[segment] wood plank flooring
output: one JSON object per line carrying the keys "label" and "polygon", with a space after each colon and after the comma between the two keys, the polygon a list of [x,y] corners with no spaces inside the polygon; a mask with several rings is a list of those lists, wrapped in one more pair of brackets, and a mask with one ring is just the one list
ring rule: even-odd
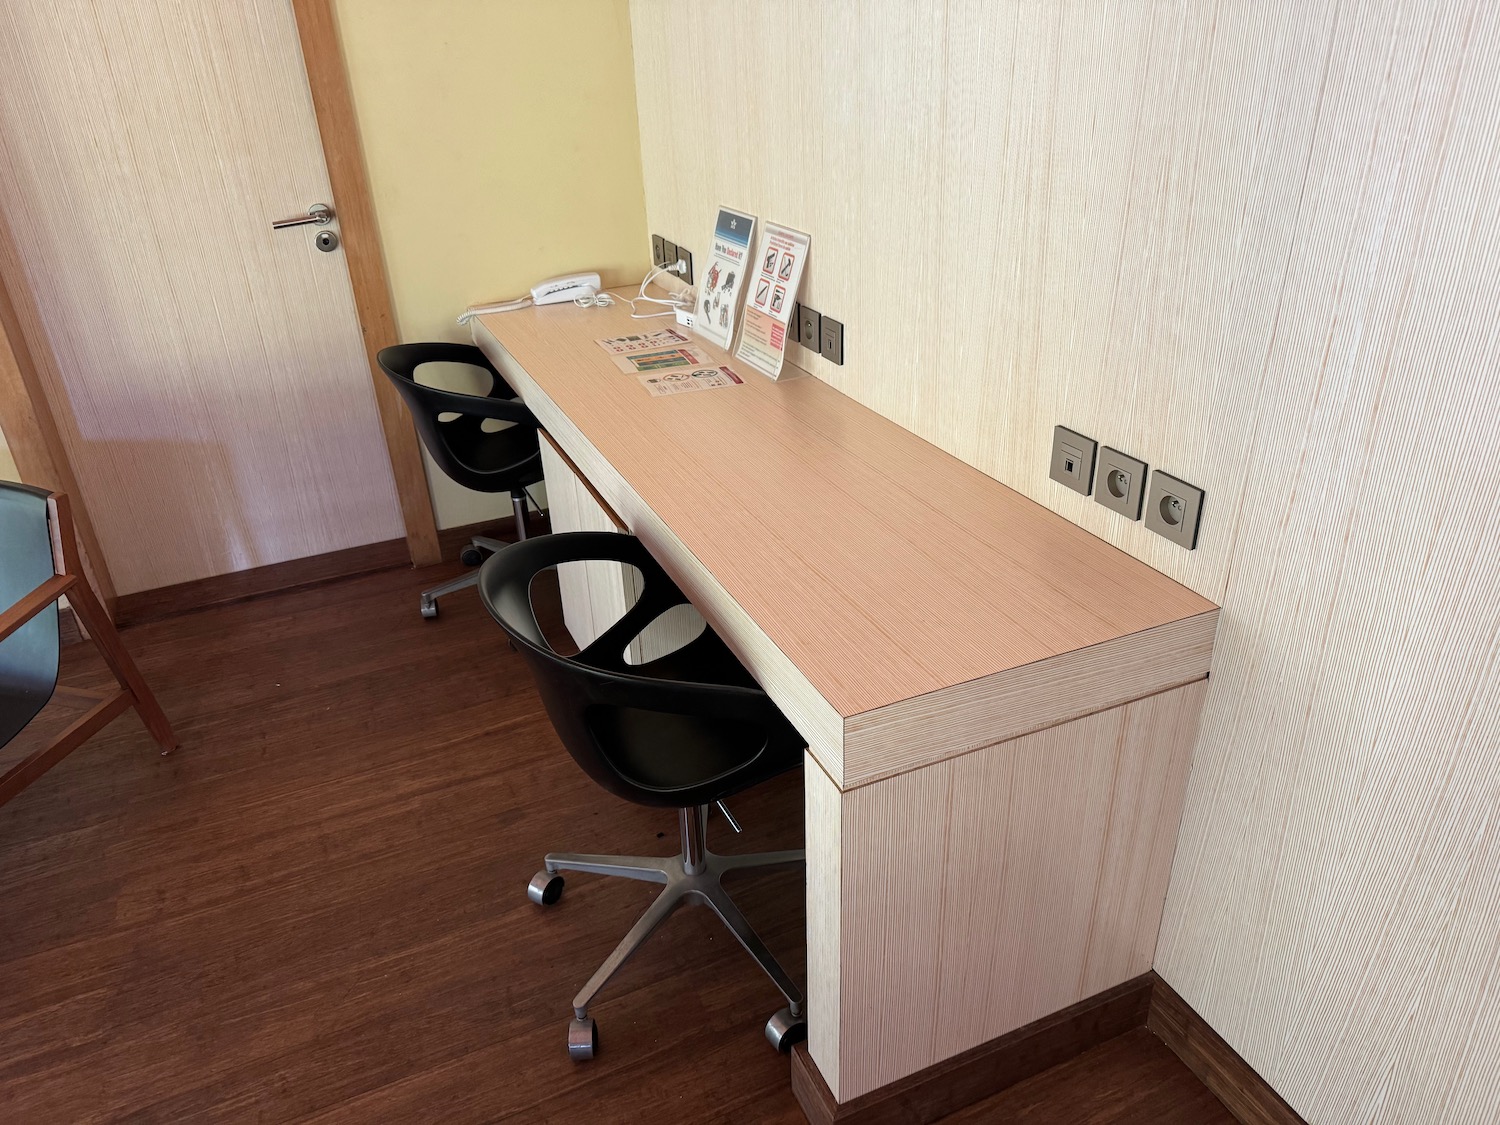
{"label": "wood plank flooring", "polygon": [[944,1120],[944,1125],[976,1125],[1001,1121],[1018,1125],[1235,1125],[1235,1118],[1162,1041],[1143,1026],[1109,1041],[1076,1058],[1015,1085]]}
{"label": "wood plank flooring", "polygon": [[[600,1058],[580,1067],[566,1057],[563,1038],[572,996],[652,897],[651,886],[575,875],[560,905],[544,911],[526,901],[524,887],[546,850],[676,851],[674,816],[617,802],[587,779],[559,746],[523,666],[469,592],[447,597],[435,623],[417,616],[417,592],[452,570],[386,572],[137,626],[124,635],[179,731],[183,749],[163,760],[133,715],[123,717],[0,811],[0,1119],[8,1122],[233,1121],[801,1122],[784,1060],[766,1045],[760,1028],[780,996],[707,910],[681,911],[629,965],[594,1008],[601,1030]],[[791,774],[732,802],[747,832],[736,839],[715,819],[710,843],[725,851],[800,846],[801,777]],[[786,873],[744,879],[733,888],[749,917],[796,977],[804,974],[802,879]],[[1156,1106],[1217,1105],[1150,1035],[1100,1057],[1100,1072],[1128,1092],[1135,1057]],[[962,1121],[1221,1121],[1224,1117],[1140,1116],[1140,1097],[1122,1096],[1135,1116],[1072,1116],[1088,1067],[999,1106],[969,1110]],[[64,682],[89,688],[107,675],[88,645],[66,649]],[[71,702],[60,698],[48,718],[61,722]],[[25,753],[24,736],[2,756]]]}

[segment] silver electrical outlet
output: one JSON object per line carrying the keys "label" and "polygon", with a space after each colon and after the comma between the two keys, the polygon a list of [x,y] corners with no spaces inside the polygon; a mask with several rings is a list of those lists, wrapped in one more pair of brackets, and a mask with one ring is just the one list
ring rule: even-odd
{"label": "silver electrical outlet", "polygon": [[1100,504],[1134,521],[1140,518],[1143,493],[1145,489],[1147,466],[1142,462],[1106,445],[1099,450],[1097,461],[1097,481],[1094,491],[1094,498]]}
{"label": "silver electrical outlet", "polygon": [[817,352],[821,351],[821,330],[822,318],[819,312],[799,303],[797,307],[798,342],[803,346]]}
{"label": "silver electrical outlet", "polygon": [[1145,512],[1145,525],[1158,534],[1189,550],[1195,549],[1201,518],[1204,496],[1203,490],[1158,470],[1152,474]]}
{"label": "silver electrical outlet", "polygon": [[1092,439],[1060,425],[1055,427],[1049,478],[1086,496],[1090,494],[1092,483],[1097,443]]}

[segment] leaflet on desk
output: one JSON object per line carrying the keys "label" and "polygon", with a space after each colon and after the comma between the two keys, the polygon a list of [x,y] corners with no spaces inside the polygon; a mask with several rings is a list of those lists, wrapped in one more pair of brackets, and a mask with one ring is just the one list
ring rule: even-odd
{"label": "leaflet on desk", "polygon": [[691,343],[690,337],[677,329],[668,327],[656,331],[596,340],[596,343],[605,351],[612,356],[658,350]]}
{"label": "leaflet on desk", "polygon": [[691,367],[695,368],[709,366],[713,362],[702,349],[685,346],[674,346],[650,351],[614,355],[614,363],[622,372],[638,374],[656,372],[670,369]]}

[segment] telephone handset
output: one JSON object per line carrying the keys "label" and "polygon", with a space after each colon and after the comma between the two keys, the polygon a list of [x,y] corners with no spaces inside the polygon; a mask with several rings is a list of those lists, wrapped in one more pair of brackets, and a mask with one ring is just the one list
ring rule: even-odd
{"label": "telephone handset", "polygon": [[591,297],[598,293],[601,286],[600,276],[596,273],[580,273],[544,280],[531,288],[531,301],[537,305],[542,305],[572,301],[581,296]]}
{"label": "telephone handset", "polygon": [[580,298],[593,298],[600,292],[601,280],[598,273],[586,272],[560,276],[544,280],[531,287],[530,296],[510,301],[480,306],[471,306],[458,317],[458,324],[463,325],[476,316],[497,312],[512,311],[535,305],[544,305],[575,301]]}

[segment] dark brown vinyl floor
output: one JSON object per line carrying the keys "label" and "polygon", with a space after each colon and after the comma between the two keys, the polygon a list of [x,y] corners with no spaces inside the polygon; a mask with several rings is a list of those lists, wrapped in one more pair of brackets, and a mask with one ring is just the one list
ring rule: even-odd
{"label": "dark brown vinyl floor", "polygon": [[[130,713],[0,810],[0,1120],[11,1122],[163,1121],[516,1122],[801,1122],[785,1063],[761,1037],[780,996],[707,910],[683,910],[660,931],[594,1005],[602,1042],[598,1059],[575,1066],[563,1048],[571,997],[653,896],[649,885],[575,875],[556,908],[532,907],[523,890],[546,850],[675,852],[675,817],[621,803],[596,788],[560,749],[523,666],[468,591],[445,598],[437,622],[418,617],[416,592],[449,571],[389,572],[142,625],[124,635],[177,727],[183,748],[163,760]],[[961,1121],[1228,1123],[1224,1110],[1154,1037],[1142,1030],[965,1111]],[[800,846],[801,778],[792,774],[732,802],[746,835],[713,821],[710,845],[726,851]],[[804,974],[802,880],[784,872],[731,885],[749,917],[797,978]],[[65,650],[65,685],[102,684],[103,668],[87,644]],[[37,728],[0,753],[6,765],[77,705],[57,698]]]}

